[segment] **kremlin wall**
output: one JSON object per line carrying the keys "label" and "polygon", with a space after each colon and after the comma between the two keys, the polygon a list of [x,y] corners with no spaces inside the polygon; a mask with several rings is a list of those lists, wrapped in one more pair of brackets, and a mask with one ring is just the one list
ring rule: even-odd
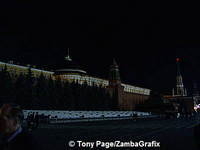
{"label": "kremlin wall", "polygon": [[61,79],[62,81],[73,82],[77,82],[78,84],[82,84],[87,83],[88,86],[100,86],[106,88],[112,97],[115,96],[115,97],[118,102],[119,110],[124,110],[128,111],[130,110],[134,110],[136,104],[140,104],[142,103],[149,98],[150,94],[150,89],[144,88],[122,83],[120,77],[119,69],[117,64],[115,60],[113,60],[113,64],[110,67],[109,77],[107,80],[105,79],[95,77],[88,75],[86,71],[84,70],[71,59],[69,56],[65,57],[66,63],[62,68],[59,68],[54,71],[50,71],[33,68],[30,66],[25,66],[17,65],[12,62],[7,63],[3,62],[0,62],[0,69],[4,68],[6,66],[8,71],[10,72],[12,76],[16,76],[22,73],[22,74],[26,74],[28,69],[30,68],[32,72],[34,77],[39,77],[39,76],[42,72],[44,76],[48,78],[50,77],[54,80]]}

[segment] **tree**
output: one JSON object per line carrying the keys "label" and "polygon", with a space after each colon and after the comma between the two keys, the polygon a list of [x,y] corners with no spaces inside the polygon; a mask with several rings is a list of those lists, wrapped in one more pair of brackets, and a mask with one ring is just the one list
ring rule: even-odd
{"label": "tree", "polygon": [[63,99],[63,92],[64,94],[63,88],[63,84],[61,80],[59,79],[58,78],[55,82],[55,86],[54,93],[55,97],[54,95],[54,104],[56,108],[61,109],[62,107],[63,101],[62,103]]}
{"label": "tree", "polygon": [[10,74],[7,69],[7,68],[6,64],[3,69],[0,72],[0,98],[3,104],[3,102],[14,102],[14,96],[13,98],[14,90],[13,83],[13,79],[12,79]]}
{"label": "tree", "polygon": [[33,103],[35,104],[33,105],[39,107],[44,108],[48,108],[49,106],[47,97],[48,93],[48,87],[47,80],[43,74],[42,72],[39,77],[39,78],[36,79],[36,81],[35,85],[33,89],[35,91],[32,93],[36,95],[33,95],[34,99]]}
{"label": "tree", "polygon": [[23,108],[25,107],[27,102],[25,97],[26,95],[25,86],[26,88],[25,83],[25,77],[21,72],[20,74],[16,79],[14,83],[15,94],[13,95],[15,95],[16,103],[20,104],[22,107]]}
{"label": "tree", "polygon": [[22,73],[16,76],[11,76],[7,69],[6,65],[0,72],[0,99],[2,104],[4,99],[8,103],[8,99],[13,101],[21,105],[25,109],[45,109],[68,110],[116,110],[115,99],[110,97],[110,96],[104,87],[98,87],[93,82],[93,86],[88,86],[86,82],[81,85],[74,81],[71,83],[65,82],[60,79],[54,80],[50,77],[51,78],[46,78],[42,72],[39,77],[35,78],[30,66],[28,68],[26,73]]}
{"label": "tree", "polygon": [[31,67],[28,67],[27,73],[25,75],[25,89],[24,87],[25,93],[25,100],[26,98],[25,107],[28,107],[26,108],[31,109],[34,105],[33,99],[34,101],[33,93],[34,89],[33,91],[33,86],[35,79],[31,70]]}
{"label": "tree", "polygon": [[47,79],[47,89],[48,93],[47,94],[47,98],[49,106],[49,109],[56,109],[55,102],[55,93],[54,95],[55,91],[55,81],[51,78],[53,77],[51,77]]}

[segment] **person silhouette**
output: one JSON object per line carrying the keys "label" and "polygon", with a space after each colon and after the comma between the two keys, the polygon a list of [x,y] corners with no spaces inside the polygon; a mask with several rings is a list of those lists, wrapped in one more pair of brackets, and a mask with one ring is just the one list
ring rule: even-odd
{"label": "person silhouette", "polygon": [[0,133],[2,137],[0,141],[0,149],[3,150],[17,150],[15,149],[24,150],[40,150],[43,148],[39,147],[35,147],[40,145],[31,133],[22,128],[23,118],[24,120],[24,115],[22,110],[19,105],[13,104],[4,104],[0,109]]}

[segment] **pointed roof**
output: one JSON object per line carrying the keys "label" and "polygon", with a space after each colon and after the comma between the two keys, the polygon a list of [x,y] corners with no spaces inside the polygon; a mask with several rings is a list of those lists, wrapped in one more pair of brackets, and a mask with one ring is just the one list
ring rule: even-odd
{"label": "pointed roof", "polygon": [[180,58],[176,58],[177,68],[177,76],[181,76],[180,67]]}
{"label": "pointed roof", "polygon": [[113,64],[114,66],[118,66],[116,62],[115,58],[113,58]]}
{"label": "pointed roof", "polygon": [[110,80],[120,80],[120,75],[118,66],[116,62],[115,58],[113,58],[113,63],[110,67],[110,71],[109,76]]}

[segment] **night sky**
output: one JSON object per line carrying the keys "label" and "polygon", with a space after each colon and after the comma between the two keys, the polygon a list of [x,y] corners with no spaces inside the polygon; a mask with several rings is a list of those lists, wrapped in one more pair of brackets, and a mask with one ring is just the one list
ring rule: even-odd
{"label": "night sky", "polygon": [[1,53],[0,57],[1,61],[13,60],[22,64],[32,64],[42,68],[52,69],[64,63],[63,59],[67,52],[66,48],[71,48],[71,55],[73,60],[85,67],[89,74],[104,78],[108,78],[109,67],[112,63],[112,59],[115,58],[120,68],[121,77],[123,82],[167,93],[175,86],[176,72],[176,66],[175,57],[181,57],[181,70],[185,86],[190,89],[194,81],[200,84],[199,80],[200,72],[199,68],[200,62],[200,34],[199,9],[197,4],[170,3],[172,4],[151,2],[145,3],[95,3],[89,3],[81,2],[74,4],[41,3],[21,1],[7,1],[0,5],[0,47]]}

